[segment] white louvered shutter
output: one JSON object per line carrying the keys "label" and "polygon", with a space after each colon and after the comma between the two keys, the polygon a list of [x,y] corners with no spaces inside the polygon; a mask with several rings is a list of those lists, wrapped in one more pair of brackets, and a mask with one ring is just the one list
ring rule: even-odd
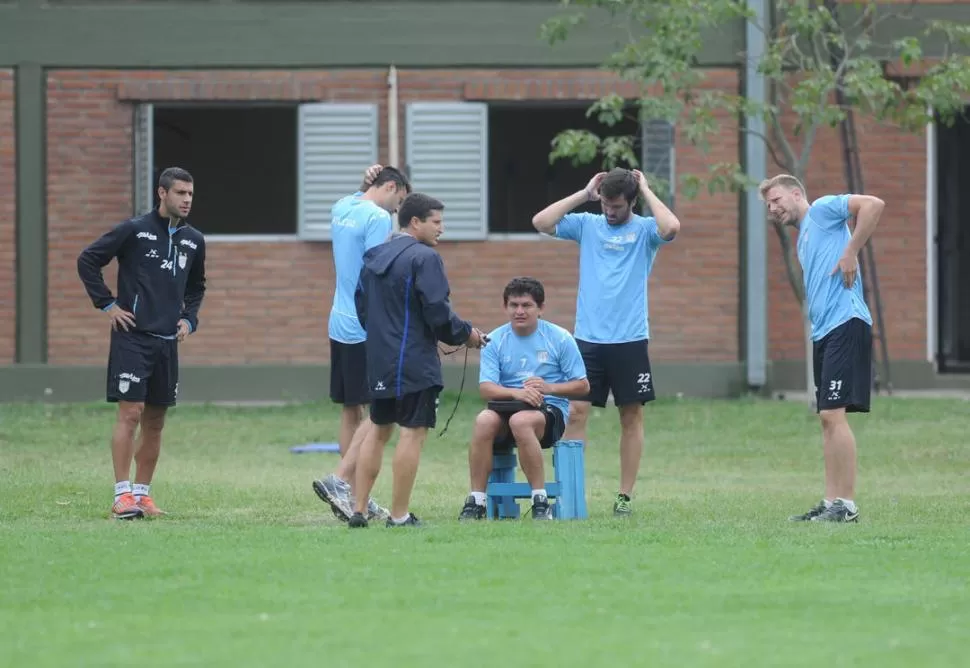
{"label": "white louvered shutter", "polygon": [[488,109],[486,103],[458,102],[442,103],[412,103],[407,106],[406,123],[406,155],[407,167],[413,190],[427,194],[443,202],[444,240],[479,240],[487,238],[488,228]]}
{"label": "white louvered shutter", "polygon": [[663,180],[663,195],[660,199],[673,211],[676,181],[675,162],[674,125],[665,120],[657,119],[643,121],[641,125],[642,141],[641,171],[650,178]]}
{"label": "white louvered shutter", "polygon": [[153,149],[154,137],[153,104],[137,104],[134,108],[133,142],[134,146],[133,175],[133,215],[138,216],[150,211],[154,206],[156,185],[154,176],[154,153]]}
{"label": "white louvered shutter", "polygon": [[331,208],[336,201],[357,191],[362,183],[365,169],[378,161],[378,109],[377,104],[325,103],[300,105],[298,122],[298,234],[301,239],[329,241],[331,237]]}

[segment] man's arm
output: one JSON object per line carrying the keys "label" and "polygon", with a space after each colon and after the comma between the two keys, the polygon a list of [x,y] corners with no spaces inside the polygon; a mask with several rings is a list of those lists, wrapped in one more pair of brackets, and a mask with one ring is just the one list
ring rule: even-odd
{"label": "man's arm", "polygon": [[652,191],[645,176],[638,170],[633,171],[639,183],[640,191],[644,198],[657,223],[658,233],[663,240],[672,241],[679,232],[681,225],[679,220],[673,213]]}
{"label": "man's arm", "polygon": [[450,289],[441,258],[436,252],[419,259],[416,265],[414,286],[422,307],[425,320],[435,333],[438,339],[448,345],[462,345],[468,341],[472,331],[471,323],[463,320],[452,310],[449,297]]}
{"label": "man's arm", "polygon": [[587,202],[599,200],[598,187],[606,175],[605,171],[595,175],[590,181],[585,188],[548,206],[533,217],[532,221],[535,228],[538,232],[546,234],[555,234],[557,225],[569,212]]}
{"label": "man's arm", "polygon": [[875,230],[885,206],[885,202],[877,197],[866,195],[850,195],[848,201],[849,212],[856,220],[855,228],[845,253],[856,255],[862,250]]}
{"label": "man's arm", "polygon": [[864,246],[873,233],[885,206],[884,201],[876,197],[865,195],[850,195],[847,197],[826,199],[826,203],[830,208],[836,206],[834,202],[847,200],[846,206],[847,210],[840,213],[847,213],[855,217],[856,221],[855,229],[839,261],[830,273],[830,277],[841,271],[844,288],[849,288],[853,287],[858,270],[858,253]]}
{"label": "man's arm", "polygon": [[188,323],[190,334],[198,330],[198,314],[206,289],[205,259],[206,251],[204,238],[198,245],[198,249],[192,263],[187,280],[183,309],[180,318]]}
{"label": "man's arm", "polygon": [[104,280],[102,268],[111,262],[121,251],[124,245],[130,237],[133,228],[129,220],[117,225],[99,238],[81,252],[77,260],[77,271],[86,291],[95,307],[105,311],[114,304],[115,299]]}
{"label": "man's arm", "polygon": [[545,384],[544,394],[558,396],[566,398],[577,399],[584,397],[589,393],[590,389],[588,379],[583,378],[560,383]]}

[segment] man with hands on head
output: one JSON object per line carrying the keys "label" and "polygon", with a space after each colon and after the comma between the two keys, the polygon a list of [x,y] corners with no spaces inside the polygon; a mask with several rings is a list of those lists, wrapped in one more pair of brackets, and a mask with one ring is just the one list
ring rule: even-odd
{"label": "man with hands on head", "polygon": [[[648,352],[649,330],[647,295],[647,282],[659,248],[673,240],[680,230],[680,221],[652,191],[644,175],[640,171],[616,168],[608,173],[597,173],[583,189],[545,208],[534,216],[533,223],[538,232],[574,241],[580,246],[575,336],[589,376],[590,393],[572,402],[565,439],[584,441],[590,404],[603,408],[611,392],[619,413],[621,427],[620,450],[620,488],[613,505],[614,515],[625,516],[632,512],[631,497],[638,473],[644,442],[642,406],[656,397]],[[591,201],[601,202],[602,214],[570,213],[573,209]],[[645,217],[634,214],[633,207],[638,195],[643,197],[654,216]]]}

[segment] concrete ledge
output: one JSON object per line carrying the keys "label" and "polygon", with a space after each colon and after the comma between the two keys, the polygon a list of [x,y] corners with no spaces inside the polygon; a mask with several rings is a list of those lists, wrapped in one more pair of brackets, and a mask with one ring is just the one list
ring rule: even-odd
{"label": "concrete ledge", "polygon": [[[329,390],[329,367],[325,365],[299,366],[275,365],[247,365],[243,366],[182,366],[178,399],[183,402],[294,402],[327,399]],[[78,367],[24,364],[0,366],[0,402],[96,402],[104,400],[106,380],[104,367]],[[653,366],[658,396],[733,397],[747,392],[743,363],[658,363]],[[894,390],[970,390],[970,375],[937,375],[929,363],[900,361],[891,367]],[[803,365],[798,360],[769,365],[769,387],[762,388],[762,393],[805,390]],[[446,389],[457,392],[462,382],[462,366],[447,364],[443,366]],[[478,366],[470,364],[465,375],[464,392],[475,393],[478,381]]]}

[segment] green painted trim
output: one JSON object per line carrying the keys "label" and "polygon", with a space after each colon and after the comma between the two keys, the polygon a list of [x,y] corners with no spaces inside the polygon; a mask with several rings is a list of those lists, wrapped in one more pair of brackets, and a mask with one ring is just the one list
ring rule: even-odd
{"label": "green painted trim", "polygon": [[[183,402],[240,401],[307,401],[327,399],[329,387],[329,367],[325,365],[306,366],[247,365],[243,366],[182,366],[179,399]],[[103,367],[25,365],[0,366],[0,402],[96,402],[104,400],[105,372]],[[735,397],[747,392],[744,363],[659,363],[653,365],[659,396]],[[929,363],[916,361],[897,361],[892,368],[895,390],[955,390],[970,391],[970,375],[937,375]],[[767,392],[804,391],[803,366],[799,360],[769,364]],[[457,391],[461,383],[462,366],[448,364],[443,366],[446,390]],[[476,391],[478,365],[469,365],[464,386],[466,393]]]}
{"label": "green painted trim", "polygon": [[[610,43],[622,35],[606,13],[593,13],[588,25],[577,30],[567,43],[552,47],[538,37],[541,23],[563,11],[556,2],[531,0],[496,2],[350,2],[173,2],[90,5],[0,5],[0,66],[23,61],[37,62],[49,68],[282,68],[385,67],[393,63],[399,67],[587,67],[600,65],[616,45]],[[744,26],[739,21],[736,28],[720,30],[706,39],[700,63],[703,67],[735,63],[743,46]],[[178,16],[179,48],[172,48],[170,33],[158,28],[169,24]]]}
{"label": "green painted trim", "polygon": [[[238,366],[183,366],[180,371],[179,400],[186,402],[225,401],[302,401],[326,399],[329,391],[329,367],[325,365],[303,366],[242,365]],[[105,367],[79,367],[48,365],[0,365],[0,402],[42,401],[51,402],[103,401],[106,383]],[[687,396],[735,396],[741,392],[744,375],[743,366],[736,363],[712,364],[654,364],[653,372],[658,381],[658,391],[663,397],[681,393]],[[445,364],[443,368],[446,390],[457,391],[461,385],[462,365]],[[465,377],[464,392],[473,392],[477,389],[478,366],[470,363]]]}
{"label": "green painted trim", "polygon": [[34,63],[21,63],[16,67],[15,76],[16,187],[16,361],[20,363],[44,363],[47,359],[47,234],[46,207],[46,75],[42,67]]}

